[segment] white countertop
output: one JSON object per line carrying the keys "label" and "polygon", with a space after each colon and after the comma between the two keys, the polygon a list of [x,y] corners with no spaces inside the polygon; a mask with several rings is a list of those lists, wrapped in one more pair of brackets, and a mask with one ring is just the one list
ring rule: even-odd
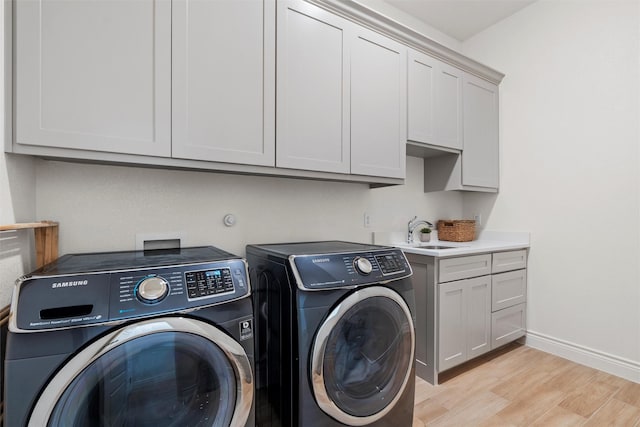
{"label": "white countertop", "polygon": [[[388,242],[391,244],[402,249],[404,252],[422,255],[438,257],[447,257],[465,255],[488,252],[493,252],[528,248],[530,244],[530,237],[528,232],[511,232],[489,231],[482,231],[476,240],[468,242],[459,242],[441,241],[437,239],[437,233],[433,233],[435,238],[432,237],[431,242],[419,242],[417,236],[413,244],[408,244],[405,242]],[[446,246],[455,248],[443,249],[434,249],[420,248],[419,246]]]}

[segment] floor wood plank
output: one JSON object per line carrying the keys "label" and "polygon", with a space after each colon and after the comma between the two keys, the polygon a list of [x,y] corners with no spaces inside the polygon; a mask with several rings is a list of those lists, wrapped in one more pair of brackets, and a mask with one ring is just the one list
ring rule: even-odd
{"label": "floor wood plank", "polygon": [[583,417],[588,418],[607,402],[619,388],[597,381],[593,381],[582,387],[580,387],[569,393],[565,399],[559,405],[559,406]]}
{"label": "floor wood plank", "polygon": [[587,420],[587,419],[560,407],[556,406],[545,413],[531,424],[532,427],[547,427],[551,426],[558,427],[571,427],[582,426]]}
{"label": "floor wood plank", "polygon": [[640,427],[640,385],[612,375],[518,344],[512,344],[440,375],[442,384],[434,386],[417,377],[413,427],[474,426],[496,427],[501,426],[571,427],[580,426],[592,427],[611,426]]}
{"label": "floor wood plank", "polygon": [[561,400],[562,396],[562,392],[558,390],[549,390],[544,388],[540,388],[526,398],[522,396],[518,399],[513,401],[494,416],[486,421],[483,426],[490,427],[500,425],[529,426],[533,423]]}
{"label": "floor wood plank", "polygon": [[489,392],[476,393],[473,398],[460,403],[456,410],[451,410],[432,421],[424,420],[427,427],[454,427],[476,425],[481,425],[483,421],[489,419],[497,413],[503,408],[508,405],[508,401],[493,393]]}
{"label": "floor wood plank", "polygon": [[635,427],[640,425],[640,409],[634,406],[618,400],[614,398],[610,400],[592,416],[584,426],[589,427],[614,426]]}
{"label": "floor wood plank", "polygon": [[634,406],[640,409],[640,384],[628,382],[628,383],[621,387],[614,397],[619,400]]}
{"label": "floor wood plank", "polygon": [[445,414],[449,412],[449,410],[443,406],[439,404],[436,400],[431,399],[427,399],[414,406],[414,418],[417,418],[423,421],[429,421],[434,420]]}

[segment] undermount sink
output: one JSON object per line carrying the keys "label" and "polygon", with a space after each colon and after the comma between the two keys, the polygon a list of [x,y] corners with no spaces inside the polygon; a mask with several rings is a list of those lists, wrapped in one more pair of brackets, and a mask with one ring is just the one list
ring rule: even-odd
{"label": "undermount sink", "polygon": [[418,248],[425,249],[435,249],[439,250],[444,249],[455,249],[460,247],[445,246],[437,245],[420,245],[416,247]]}

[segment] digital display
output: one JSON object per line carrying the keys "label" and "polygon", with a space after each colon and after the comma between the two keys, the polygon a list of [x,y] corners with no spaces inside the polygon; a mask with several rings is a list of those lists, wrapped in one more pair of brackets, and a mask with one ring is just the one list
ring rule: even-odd
{"label": "digital display", "polygon": [[374,256],[381,269],[383,274],[387,274],[399,272],[404,270],[404,265],[396,258],[395,254],[387,254],[381,255]]}
{"label": "digital display", "polygon": [[213,270],[185,272],[185,278],[189,299],[208,297],[230,292],[234,292],[234,284],[232,278],[230,268],[222,268]]}

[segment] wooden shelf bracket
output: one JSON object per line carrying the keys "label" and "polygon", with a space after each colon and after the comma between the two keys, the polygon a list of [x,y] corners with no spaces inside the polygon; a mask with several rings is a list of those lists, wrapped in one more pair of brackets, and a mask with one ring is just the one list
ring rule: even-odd
{"label": "wooden shelf bracket", "polygon": [[41,222],[11,224],[9,225],[0,225],[0,232],[8,231],[12,231],[24,229],[34,229],[36,259],[36,269],[53,261],[58,258],[58,238],[59,226],[58,222],[50,221],[40,221]]}

